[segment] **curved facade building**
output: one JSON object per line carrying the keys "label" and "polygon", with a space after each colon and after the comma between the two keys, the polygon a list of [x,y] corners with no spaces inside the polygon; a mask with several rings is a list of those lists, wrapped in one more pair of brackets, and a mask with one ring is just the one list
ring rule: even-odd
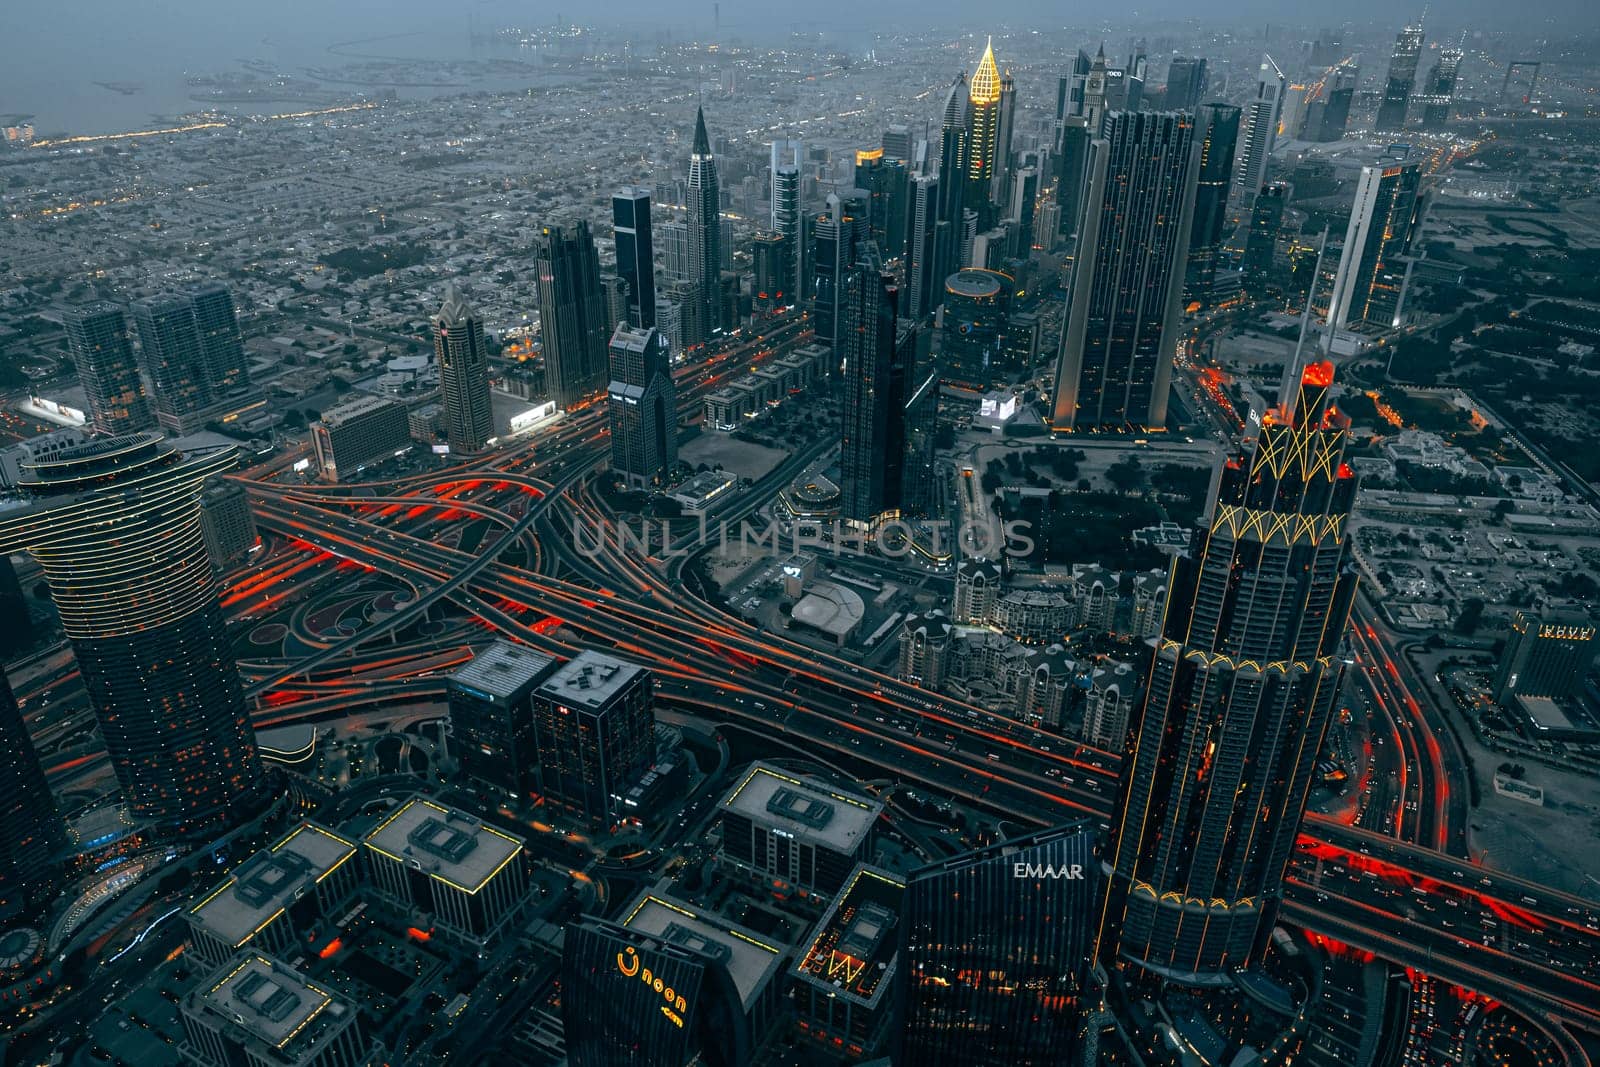
{"label": "curved facade building", "polygon": [[1013,281],[1002,273],[969,267],[950,275],[946,281],[941,332],[940,370],[944,380],[974,387],[987,387],[1001,359],[1008,299]]}
{"label": "curved facade building", "polygon": [[256,749],[202,533],[199,500],[203,481],[235,465],[232,448],[185,455],[154,432],[98,439],[24,467],[19,484],[27,505],[0,513],[0,554],[26,550],[40,563],[74,651],[119,782],[134,815],[170,832],[203,830],[228,823],[231,810],[260,777]]}
{"label": "curved facade building", "polygon": [[1258,962],[1267,946],[1279,903],[1283,873],[1301,823],[1318,752],[1339,691],[1343,668],[1339,653],[1357,580],[1349,560],[1346,525],[1358,483],[1343,458],[1350,421],[1331,404],[1332,364],[1308,366],[1290,399],[1267,414],[1252,454],[1227,461],[1208,527],[1173,564],[1170,599],[1145,698],[1130,725],[1125,770],[1109,853],[1112,879],[1101,927],[1101,958],[1126,961],[1181,983],[1226,984],[1233,970]]}

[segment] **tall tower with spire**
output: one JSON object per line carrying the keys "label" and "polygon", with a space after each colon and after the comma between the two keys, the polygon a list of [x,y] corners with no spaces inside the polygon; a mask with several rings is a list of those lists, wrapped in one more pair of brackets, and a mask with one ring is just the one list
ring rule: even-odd
{"label": "tall tower with spire", "polygon": [[928,285],[926,305],[920,309],[924,314],[931,313],[938,304],[945,279],[962,266],[960,253],[966,190],[970,103],[964,71],[955,77],[948,91],[942,114],[936,220],[933,230],[933,273]]}
{"label": "tall tower with spire", "polygon": [[1259,963],[1274,926],[1285,868],[1297,837],[1323,736],[1335,707],[1344,668],[1339,652],[1358,579],[1350,561],[1347,524],[1358,483],[1344,459],[1350,421],[1332,401],[1333,366],[1321,361],[1290,375],[1280,403],[1266,414],[1251,452],[1225,462],[1209,517],[1171,566],[1169,600],[1145,697],[1130,727],[1121,788],[1106,859],[1111,884],[1101,922],[1100,959],[1108,966],[1134,966],[1179,983],[1226,986],[1239,969]]}
{"label": "tall tower with spire", "polygon": [[991,188],[997,173],[1001,119],[1002,84],[990,40],[969,85],[969,107],[967,113],[966,163],[967,177],[965,207],[978,213],[981,226],[986,227],[992,216]]}
{"label": "tall tower with spire", "polygon": [[452,452],[475,453],[485,449],[493,430],[487,354],[480,321],[454,284],[447,286],[443,303],[434,323],[435,358],[439,371],[448,445]]}
{"label": "tall tower with spire", "polygon": [[724,328],[720,283],[721,271],[720,191],[716,162],[711,150],[702,107],[698,108],[687,185],[687,226],[689,238],[688,259],[689,279],[698,289],[697,297],[703,310],[702,318],[708,336]]}

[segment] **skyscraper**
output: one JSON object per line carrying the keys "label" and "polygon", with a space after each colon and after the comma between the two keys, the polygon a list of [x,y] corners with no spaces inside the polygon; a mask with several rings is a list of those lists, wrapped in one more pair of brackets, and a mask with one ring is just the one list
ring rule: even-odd
{"label": "skyscraper", "polygon": [[1000,141],[1002,81],[995,62],[991,39],[988,43],[970,83],[966,113],[965,164],[967,181],[963,207],[978,213],[982,230],[987,228],[993,217],[993,182],[997,172]]}
{"label": "skyscraper", "polygon": [[1399,325],[1410,271],[1409,255],[1418,232],[1427,200],[1422,194],[1420,164],[1413,163],[1363,167],[1346,233],[1331,301],[1331,330],[1339,330],[1354,325],[1388,330]]}
{"label": "skyscraper", "polygon": [[995,152],[994,176],[991,183],[990,201],[998,208],[1004,209],[1009,206],[1012,189],[1016,93],[1014,80],[1008,70],[1001,76],[998,115],[998,127]]}
{"label": "skyscraper", "polygon": [[892,275],[884,273],[875,254],[866,254],[847,273],[842,288],[842,373],[845,392],[841,439],[841,518],[862,528],[873,526],[885,513],[898,508],[905,447],[905,406],[910,397],[915,357],[915,333],[911,328],[901,332],[897,318],[900,290]]}
{"label": "skyscraper", "polygon": [[1236,204],[1245,205],[1252,203],[1265,178],[1268,161],[1275,142],[1287,83],[1284,75],[1270,55],[1263,55],[1254,96],[1242,110],[1233,193]]}
{"label": "skyscraper", "polygon": [[[970,102],[964,74],[958,74],[947,92],[941,122],[938,204],[933,281],[928,293],[935,302],[939,299],[938,284],[961,265],[961,236],[964,231],[965,196],[968,184],[967,169],[968,117]],[[924,309],[924,313],[931,313],[935,305]]]}
{"label": "skyscraper", "polygon": [[886,261],[903,257],[906,250],[906,225],[909,173],[903,163],[885,159],[882,150],[856,152],[855,185],[866,197],[865,213],[866,236],[875,242]]}
{"label": "skyscraper", "polygon": [[26,550],[40,562],[75,655],[119,784],[134,815],[164,832],[214,829],[237,817],[239,804],[260,777],[255,744],[202,533],[199,500],[205,479],[233,467],[236,455],[231,448],[183,454],[154,432],[99,439],[26,466],[18,486],[29,503],[0,516],[0,555]]}
{"label": "skyscraper", "polygon": [[[544,227],[534,240],[534,258],[547,394],[562,409],[572,409],[603,393],[608,379],[608,342],[611,332],[600,279],[598,253],[587,223],[581,220],[569,225]],[[636,263],[624,263],[625,250],[630,256],[637,248],[633,231],[625,234],[619,222],[617,233],[618,268],[629,291],[628,321],[643,313],[634,305],[633,288],[642,284],[649,294],[649,318],[655,318],[653,266],[647,266],[642,276]],[[618,195],[613,202],[617,216],[636,210],[640,201]],[[649,247],[648,194],[639,189],[646,221],[641,244]]]}
{"label": "skyscraper", "polygon": [[643,187],[626,187],[613,195],[612,204],[616,251],[617,273],[628,286],[628,323],[635,328],[647,329],[655,325],[656,290],[655,286],[650,189]]}
{"label": "skyscraper", "polygon": [[1256,197],[1252,207],[1242,264],[1243,278],[1246,289],[1259,296],[1272,278],[1278,236],[1281,229],[1289,187],[1283,182],[1273,182],[1264,187]]}
{"label": "skyscraper", "polygon": [[1447,47],[1440,50],[1439,56],[1430,71],[1426,85],[1426,93],[1421,99],[1423,106],[1422,127],[1428,130],[1443,130],[1449,122],[1460,65],[1464,57],[1464,51],[1459,47]]}
{"label": "skyscraper", "polygon": [[1214,285],[1218,252],[1226,230],[1228,204],[1233,174],[1240,116],[1240,108],[1220,103],[1211,103],[1197,108],[1195,123],[1201,146],[1198,167],[1195,203],[1189,243],[1186,288],[1188,299],[1205,303],[1209,301]]}
{"label": "skyscraper", "polygon": [[584,650],[543,680],[533,692],[534,736],[539,768],[540,791],[548,803],[562,807],[595,825],[610,825],[619,815],[624,794],[649,770],[655,760],[653,676],[648,669],[604,653]]}
{"label": "skyscraper", "polygon": [[722,237],[720,221],[720,191],[716,162],[711,150],[702,109],[698,109],[688,175],[686,220],[689,242],[689,279],[698,286],[707,336],[713,335],[724,328],[720,290],[722,255]]}
{"label": "skyscraper", "polygon": [[63,320],[70,351],[87,397],[91,426],[99,434],[119,434],[151,428],[155,423],[134,355],[123,310],[115,304],[100,301],[72,309]]}
{"label": "skyscraper", "polygon": [[139,336],[144,367],[154,387],[156,415],[162,429],[175,434],[193,433],[203,427],[215,400],[208,363],[203,349],[192,302],[183,295],[167,295],[139,301],[131,307]]}
{"label": "skyscraper", "polygon": [[1073,1061],[1092,960],[1099,875],[1093,852],[1096,831],[1086,821],[1003,842],[916,870],[907,879],[900,915],[901,1017],[904,1022],[896,1062],[951,1067],[1052,1067]]}
{"label": "skyscraper", "polygon": [[1165,425],[1170,378],[1179,329],[1183,276],[1195,197],[1198,148],[1192,116],[1177,112],[1109,112],[1104,122],[1105,135],[1091,144],[1083,222],[1073,266],[1053,397],[1053,426],[1058,429],[1135,426],[1159,428]]}
{"label": "skyscraper", "polygon": [[1387,79],[1373,127],[1379,131],[1397,131],[1404,127],[1411,96],[1414,90],[1418,64],[1424,40],[1424,31],[1420,22],[1403,27],[1397,36],[1391,58]]}
{"label": "skyscraper", "polygon": [[452,752],[456,755],[462,775],[487,790],[500,802],[510,797],[525,803],[538,792],[539,763],[536,750],[532,693],[555,670],[557,661],[532,649],[503,640],[494,641],[451,675],[447,687]]}
{"label": "skyscraper", "polygon": [[1309,140],[1324,143],[1341,140],[1345,134],[1354,93],[1359,80],[1359,71],[1352,63],[1340,63],[1325,76],[1322,95],[1308,106],[1304,137]]}
{"label": "skyscraper", "polygon": [[909,165],[913,162],[914,140],[908,125],[894,124],[885,128],[882,137],[883,158],[888,161],[897,161]]}
{"label": "skyscraper", "polygon": [[65,843],[64,827],[21,713],[4,673],[0,670],[0,921],[6,921],[45,902],[57,889],[55,874]]}
{"label": "skyscraper", "polygon": [[447,442],[452,453],[473,453],[485,450],[493,431],[487,352],[480,321],[453,284],[447,286],[444,301],[433,325],[435,356],[441,380],[441,392]]}
{"label": "skyscraper", "polygon": [[787,288],[792,260],[787,239],[778,231],[759,231],[751,236],[752,273],[753,277],[752,302],[756,311],[771,311],[794,303],[793,293]]}
{"label": "skyscraper", "polygon": [[666,340],[657,329],[641,330],[619,325],[609,344],[611,380],[608,387],[608,416],[611,435],[611,465],[613,473],[623,479],[630,488],[647,489],[662,484],[677,459],[676,392],[669,365]]}
{"label": "skyscraper", "polygon": [[801,144],[797,141],[775,141],[772,146],[772,194],[771,217],[772,229],[783,235],[788,243],[789,270],[782,288],[791,295],[788,303],[797,304],[804,298],[803,283],[807,275],[804,264],[805,241],[802,231],[803,208],[800,162]]}
{"label": "skyscraper", "polygon": [[195,289],[188,294],[195,318],[207,377],[213,397],[221,403],[250,385],[248,365],[231,291],[220,283],[212,283]]}
{"label": "skyscraper", "polygon": [[1107,860],[1112,880],[1100,926],[1100,958],[1109,966],[1119,961],[1180,982],[1226,986],[1237,969],[1259,962],[1273,929],[1286,864],[1297,836],[1324,733],[1338,696],[1343,668],[1339,653],[1357,580],[1345,537],[1357,481],[1343,459],[1350,421],[1332,404],[1333,365],[1319,362],[1289,376],[1278,406],[1267,413],[1252,451],[1225,463],[1211,516],[1172,563],[1167,610],[1147,691],[1132,720]]}
{"label": "skyscraper", "polygon": [[908,318],[919,320],[931,314],[938,303],[937,280],[934,275],[938,257],[939,242],[943,233],[938,215],[940,197],[941,179],[934,175],[922,175],[913,179],[911,185],[906,254],[907,305],[904,312]]}
{"label": "skyscraper", "polygon": [[1206,58],[1174,56],[1170,62],[1167,77],[1164,107],[1169,110],[1192,110],[1200,103],[1208,87],[1207,64]]}
{"label": "skyscraper", "polygon": [[859,244],[865,240],[865,221],[860,210],[861,202],[835,193],[828,196],[825,213],[812,223],[812,251],[809,260],[812,276],[810,287],[813,311],[813,329],[817,340],[839,351],[844,323],[839,311],[844,277],[857,258]]}
{"label": "skyscraper", "polygon": [[1005,332],[1006,316],[1014,281],[1009,276],[992,270],[969,267],[952,274],[945,282],[944,308],[939,327],[940,339],[939,370],[944,381],[982,390],[989,388],[994,379],[1001,374],[1001,351]]}

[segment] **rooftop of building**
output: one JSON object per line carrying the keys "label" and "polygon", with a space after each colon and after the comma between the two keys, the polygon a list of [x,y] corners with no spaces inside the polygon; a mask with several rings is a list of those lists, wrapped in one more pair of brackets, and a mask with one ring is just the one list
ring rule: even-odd
{"label": "rooftop of building", "polygon": [[882,800],[844,792],[820,781],[796,777],[771,765],[759,762],[754,764],[721,802],[722,811],[740,814],[762,825],[780,829],[801,842],[828,848],[844,854],[852,854],[866,837],[883,808]]}
{"label": "rooftop of building", "polygon": [[475,893],[516,858],[524,846],[522,840],[499,830],[466,813],[420,797],[413,797],[383,820],[362,841],[369,849],[398,863],[416,865],[425,872],[462,892]]}
{"label": "rooftop of building", "polygon": [[860,596],[853,591],[833,581],[816,581],[793,607],[791,619],[835,637],[847,635],[860,625],[865,613],[865,605]]}
{"label": "rooftop of building", "polygon": [[243,954],[217,973],[199,997],[200,1002],[223,1016],[250,1036],[276,1049],[284,1049],[297,1037],[305,1033],[320,1016],[338,1018],[349,1010],[344,1003],[285,964],[257,954]]}
{"label": "rooftop of building", "polygon": [[601,707],[638,680],[648,675],[647,668],[598,651],[584,650],[557,670],[541,684],[538,691],[541,695],[566,705],[593,708]]}
{"label": "rooftop of building", "polygon": [[815,926],[805,954],[796,961],[792,971],[795,980],[821,987],[830,995],[839,996],[870,1009],[878,1007],[893,985],[896,964],[898,911],[905,886],[904,880],[887,871],[862,864],[855,869],[840,894]]}
{"label": "rooftop of building", "polygon": [[552,657],[506,640],[497,640],[476,654],[471,661],[457,669],[450,677],[451,686],[467,690],[474,695],[485,695],[492,699],[513,700],[531,685],[536,684],[550,673],[556,662]]}
{"label": "rooftop of building", "polygon": [[388,397],[369,394],[352,397],[337,405],[324,411],[319,422],[330,428],[335,428],[347,422],[376,411],[394,407],[404,408],[398,401]]}
{"label": "rooftop of building", "polygon": [[315,885],[349,860],[356,852],[355,844],[333,831],[311,822],[303,822],[271,848],[258,852],[239,865],[226,880],[190,909],[189,921],[227,945],[239,947],[294,900],[302,889]]}
{"label": "rooftop of building", "polygon": [[646,890],[632,902],[620,921],[625,927],[716,959],[726,968],[744,1005],[747,1009],[771,980],[783,961],[786,947],[772,943],[761,934],[667,894]]}

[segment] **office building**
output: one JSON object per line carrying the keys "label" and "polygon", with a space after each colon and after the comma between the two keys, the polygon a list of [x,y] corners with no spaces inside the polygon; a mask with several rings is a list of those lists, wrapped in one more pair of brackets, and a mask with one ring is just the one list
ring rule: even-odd
{"label": "office building", "polygon": [[946,280],[939,330],[939,371],[944,381],[977,389],[986,389],[996,377],[1003,376],[1001,364],[1009,301],[1014,285],[1010,277],[997,271],[974,268],[961,269]]}
{"label": "office building", "polygon": [[1397,131],[1404,127],[1415,83],[1424,37],[1421,21],[1404,27],[1397,36],[1390,62],[1387,78],[1374,124],[1376,131]]}
{"label": "office building", "polygon": [[1241,109],[1227,104],[1211,103],[1199,107],[1196,112],[1196,134],[1200,141],[1195,200],[1190,234],[1186,280],[1187,299],[1204,305],[1210,303],[1214,292],[1218,257],[1227,229],[1227,212],[1233,175]]}
{"label": "office building", "polygon": [[914,161],[915,142],[908,125],[894,124],[885,128],[881,141],[884,159],[888,161],[897,161],[909,165]]}
{"label": "office building", "polygon": [[781,897],[834,897],[857,865],[873,861],[876,822],[885,807],[881,800],[848,792],[815,779],[801,778],[774,766],[761,762],[753,763],[719,804],[722,826],[721,861]]}
{"label": "office building", "polygon": [[212,394],[220,402],[239,401],[242,393],[250,384],[249,367],[231,293],[227,287],[219,283],[212,283],[192,290],[188,295],[195,319],[206,373]]}
{"label": "office building", "polygon": [[619,819],[624,795],[650,770],[655,758],[653,676],[648,669],[604,653],[585,649],[542,681],[534,691],[534,739],[539,765],[540,792],[548,805],[561,808],[593,825],[607,827]]}
{"label": "office building", "polygon": [[868,529],[899,508],[905,444],[905,407],[914,384],[916,331],[909,323],[903,330],[897,317],[900,289],[892,277],[870,255],[850,270],[843,285],[844,303],[841,314],[842,349],[836,351],[841,360],[844,394],[841,436],[841,518],[855,526]]}
{"label": "office building", "polygon": [[[605,313],[607,336],[619,325],[627,324],[629,313],[628,284],[617,274],[609,272],[602,272],[600,282]],[[656,306],[659,307],[660,299],[658,295]]]}
{"label": "office building", "polygon": [[865,221],[860,210],[861,200],[835,193],[827,197],[825,213],[817,217],[811,225],[812,251],[808,262],[812,273],[809,292],[812,305],[813,329],[818,342],[829,345],[837,353],[841,348],[841,337],[845,326],[842,311],[845,279],[857,260],[859,244],[865,240]]}
{"label": "office building", "polygon": [[1600,647],[1596,626],[1588,616],[1572,612],[1539,613],[1518,609],[1512,618],[1494,680],[1495,701],[1509,705],[1515,697],[1568,699],[1582,695],[1587,674]]}
{"label": "office building", "polygon": [[757,312],[770,312],[792,305],[797,300],[789,287],[793,260],[787,238],[780,231],[757,231],[751,238],[751,252],[753,272],[752,305]]}
{"label": "office building", "polygon": [[253,854],[185,913],[193,955],[211,966],[221,966],[242,949],[289,957],[298,954],[304,944],[320,939],[339,916],[341,907],[357,888],[359,864],[349,862],[359,852],[355,843],[337,832],[306,820],[270,847]]}
{"label": "office building", "polygon": [[177,1051],[183,1064],[201,1067],[363,1067],[373,1062],[375,1050],[362,1031],[362,1014],[355,1003],[315,982],[283,962],[257,953],[244,952],[230,960],[183,999],[181,1009],[185,1040]]}
{"label": "office building", "polygon": [[1056,204],[1059,237],[1065,239],[1077,235],[1083,208],[1090,146],[1099,131],[1091,130],[1088,119],[1082,116],[1069,116],[1063,120],[1061,135],[1061,147],[1057,160]]}
{"label": "office building", "polygon": [[780,972],[786,949],[762,935],[660,891],[646,890],[629,903],[616,923],[587,916],[565,927],[562,964],[563,986],[562,1007],[568,1062],[574,1067],[612,1067],[621,1063],[639,1067],[680,1067],[686,1063],[733,1066],[748,1063],[781,1008]]}
{"label": "office building", "polygon": [[557,667],[553,658],[505,640],[496,640],[451,674],[447,689],[450,718],[451,747],[464,777],[502,803],[511,800],[526,803],[537,795],[539,769],[534,726],[533,692]]}
{"label": "office building", "polygon": [[798,1025],[803,1037],[828,1056],[858,1063],[884,1053],[891,1041],[895,1002],[894,989],[899,980],[898,915],[905,886],[903,879],[886,870],[864,865],[857,867],[811,933],[803,954],[798,953],[790,972]]}
{"label": "office building", "polygon": [[1016,97],[1015,84],[1010,72],[1006,71],[1000,77],[1000,98],[998,106],[998,126],[995,151],[994,175],[991,182],[990,200],[998,212],[1009,211],[1014,172],[1013,165],[1013,141],[1015,130],[1015,111]]}
{"label": "office building", "polygon": [[970,96],[964,73],[956,75],[947,93],[941,119],[937,224],[935,249],[933,278],[928,292],[935,301],[943,296],[938,288],[943,279],[962,265],[962,235],[965,230],[966,197],[968,186],[968,156]]}
{"label": "office building", "polygon": [[964,208],[978,213],[981,228],[987,228],[993,217],[993,183],[997,172],[1000,150],[1002,79],[994,57],[991,38],[986,47],[968,88],[968,105],[965,112],[964,167],[966,175],[966,187],[963,197]]}
{"label": "office building", "polygon": [[937,260],[942,232],[938,215],[941,179],[937,176],[920,175],[911,181],[905,268],[907,299],[904,314],[909,318],[919,321],[932,314],[939,298],[934,270]]}
{"label": "office building", "polygon": [[217,477],[206,485],[200,497],[200,522],[207,553],[214,570],[224,571],[246,560],[259,543],[259,535],[245,486],[238,482]]}
{"label": "office building", "polygon": [[[616,271],[627,287],[629,325],[638,329],[647,329],[655,326],[656,287],[655,283],[650,190],[645,187],[627,187],[613,195],[612,201],[616,254]],[[615,323],[609,323],[606,330],[607,337]]]}
{"label": "office building", "polygon": [[178,435],[198,432],[209,419],[216,399],[195,316],[193,303],[184,295],[168,295],[140,301],[131,306],[140,341],[143,364],[154,388],[157,421],[163,430]]}
{"label": "office building", "polygon": [[1351,63],[1345,62],[1337,65],[1325,76],[1322,93],[1308,105],[1306,119],[1302,135],[1304,139],[1321,143],[1340,141],[1345,134],[1355,91],[1359,81],[1359,70]]}
{"label": "office building", "polygon": [[1165,425],[1170,379],[1180,325],[1182,285],[1195,196],[1198,147],[1194,142],[1194,119],[1183,112],[1109,112],[1104,122],[1104,136],[1093,142],[1087,176],[1087,200],[1069,287],[1067,323],[1063,331],[1053,399],[1053,426],[1059,430],[1130,426],[1160,428]]}
{"label": "office building", "polygon": [[1278,236],[1281,228],[1288,197],[1288,185],[1275,181],[1263,188],[1255,199],[1252,209],[1241,266],[1245,288],[1254,295],[1262,295],[1273,278]]}
{"label": "office building", "polygon": [[1264,182],[1271,153],[1275,144],[1287,85],[1286,78],[1270,55],[1263,55],[1253,97],[1242,108],[1235,160],[1235,172],[1232,193],[1236,205],[1252,204]]}
{"label": "office building", "polygon": [[449,940],[481,950],[514,920],[522,905],[527,888],[526,856],[522,839],[506,833],[467,813],[416,795],[398,806],[362,838],[364,856],[377,891]]}
{"label": "office building", "polygon": [[722,232],[720,216],[720,190],[716,160],[711,150],[702,109],[698,109],[688,175],[686,225],[688,233],[688,278],[698,287],[707,337],[714,335],[725,327],[720,298],[720,276],[723,265]]}
{"label": "office building", "polygon": [[1003,842],[919,869],[907,876],[899,923],[902,1029],[896,1062],[961,1067],[1048,1067],[1072,1061],[1085,1011],[1099,892],[1099,865],[1093,853],[1096,832],[1084,821]]}
{"label": "office building", "polygon": [[360,395],[346,400],[326,410],[309,430],[319,470],[324,480],[335,482],[354,478],[367,466],[381,462],[409,449],[411,445],[408,411],[404,404],[396,400],[375,395]]}
{"label": "office building", "polygon": [[[534,240],[534,256],[547,396],[560,408],[568,411],[588,404],[604,392],[608,378],[608,343],[612,330],[600,281],[598,253],[587,223],[581,220],[567,226],[543,227]],[[613,198],[614,218],[632,220],[635,212],[643,211],[644,227],[642,235],[617,223],[618,270],[628,293],[627,319],[631,323],[641,314],[633,290],[643,285],[648,291],[650,320],[655,318],[653,264],[647,260],[643,266],[625,260],[650,243],[648,194],[643,190],[630,190]]]}
{"label": "office building", "polygon": [[1415,162],[1363,167],[1345,235],[1331,302],[1331,331],[1352,328],[1387,330],[1400,326],[1411,267],[1411,254],[1427,203],[1422,188],[1421,166]]}
{"label": "office building", "polygon": [[1169,64],[1163,107],[1167,110],[1182,111],[1194,110],[1204,98],[1208,85],[1207,62],[1205,58],[1181,56],[1174,56]]}
{"label": "office building", "polygon": [[156,433],[97,439],[26,467],[18,484],[27,504],[0,514],[0,555],[28,550],[40,563],[76,659],[114,771],[132,815],[159,832],[212,830],[244,815],[259,773],[255,744],[201,528],[199,497],[207,480],[233,467],[237,455],[229,448],[183,454]]}
{"label": "office building", "polygon": [[1459,46],[1442,48],[1430,71],[1426,84],[1426,93],[1419,99],[1423,106],[1422,125],[1423,129],[1436,131],[1445,129],[1449,123],[1460,66],[1464,57],[1464,51]]}
{"label": "office building", "polygon": [[64,826],[19,707],[3,671],[0,671],[0,922],[9,923],[14,917],[31,913],[57,894],[59,864],[66,845]]}
{"label": "office building", "polygon": [[667,222],[659,228],[657,242],[662,254],[662,280],[668,283],[689,284],[688,245],[688,227],[681,221]]}
{"label": "office building", "polygon": [[440,376],[445,435],[450,450],[455,453],[476,453],[485,450],[493,433],[493,423],[487,354],[480,320],[454,285],[448,285],[442,306],[433,323],[435,359]]}
{"label": "office building", "polygon": [[609,345],[611,380],[608,387],[608,417],[611,434],[611,471],[631,488],[645,490],[663,485],[677,460],[677,426],[676,393],[669,363],[666,340],[657,329],[639,330],[619,325]]}
{"label": "office building", "polygon": [[1285,866],[1297,837],[1321,744],[1340,689],[1344,665],[1340,650],[1357,581],[1345,535],[1357,482],[1344,458],[1350,421],[1332,403],[1333,366],[1323,361],[1288,377],[1277,406],[1266,413],[1252,451],[1225,463],[1202,537],[1173,558],[1166,615],[1145,695],[1129,727],[1131,735],[1107,855],[1112,881],[1100,928],[1100,956],[1105,965],[1131,964],[1168,980],[1230,986],[1239,970],[1260,962],[1275,923]]}
{"label": "office building", "polygon": [[134,355],[125,314],[117,305],[102,301],[71,309],[65,316],[63,322],[70,352],[86,394],[90,425],[97,434],[112,435],[150,429],[156,424]]}
{"label": "office building", "polygon": [[804,211],[802,198],[801,145],[799,141],[776,141],[772,146],[771,181],[771,228],[785,237],[789,252],[789,266],[782,288],[792,295],[789,304],[799,303],[803,298],[803,283],[807,275],[803,262],[806,240],[802,232]]}
{"label": "office building", "polygon": [[886,261],[900,259],[905,253],[907,241],[907,221],[910,175],[904,163],[884,159],[882,150],[856,153],[855,185],[865,196],[865,236],[876,243]]}

